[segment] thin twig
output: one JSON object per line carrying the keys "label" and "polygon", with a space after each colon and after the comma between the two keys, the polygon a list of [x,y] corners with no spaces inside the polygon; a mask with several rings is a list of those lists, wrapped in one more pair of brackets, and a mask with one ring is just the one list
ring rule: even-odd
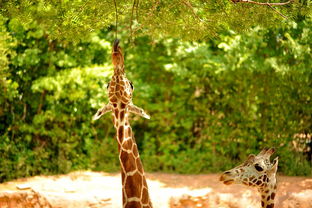
{"label": "thin twig", "polygon": [[189,1],[185,0],[187,1],[182,1],[182,3],[188,7],[191,11],[194,17],[196,18],[201,22],[203,22],[203,20],[196,14],[192,5]]}
{"label": "thin twig", "polygon": [[290,0],[286,2],[275,3],[263,2],[258,2],[250,0],[232,0],[232,2],[237,3],[247,3],[260,5],[264,5],[277,6],[286,5],[292,2],[294,0]]}
{"label": "thin twig", "polygon": [[138,21],[139,13],[138,15],[139,11],[139,2],[141,1],[137,0],[136,9],[136,21],[139,22],[139,19]]}
{"label": "thin twig", "polygon": [[286,2],[275,3],[263,2],[258,2],[250,0],[230,0],[234,3],[246,3],[260,5],[265,5],[267,6],[277,13],[284,18],[286,19],[288,18],[276,9],[273,7],[271,6],[279,6],[286,5],[292,2],[294,0],[290,0]]}
{"label": "thin twig", "polygon": [[117,39],[118,30],[117,25],[118,27],[118,13],[116,0],[114,0],[115,10],[115,25],[116,29],[115,34],[115,39]]}
{"label": "thin twig", "polygon": [[129,31],[130,29],[130,43],[132,40],[133,36],[133,32],[132,28],[133,20],[134,9],[136,5],[136,0],[134,0],[133,3],[131,15],[130,22]]}
{"label": "thin twig", "polygon": [[269,4],[267,6],[269,7],[281,16],[286,19],[288,19],[288,18],[276,9]]}

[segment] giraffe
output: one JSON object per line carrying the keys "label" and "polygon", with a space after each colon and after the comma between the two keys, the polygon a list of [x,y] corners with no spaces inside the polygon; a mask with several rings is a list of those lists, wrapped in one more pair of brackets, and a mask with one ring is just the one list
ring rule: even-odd
{"label": "giraffe", "polygon": [[261,195],[261,208],[274,208],[274,200],[276,193],[276,174],[278,166],[278,157],[275,158],[271,164],[270,160],[270,156],[276,151],[272,148],[265,148],[257,155],[251,154],[244,163],[230,170],[224,172],[220,177],[220,181],[227,185],[234,184],[232,183],[242,184],[253,187],[257,188]]}
{"label": "giraffe", "polygon": [[123,208],[152,208],[152,204],[149,197],[148,188],[142,164],[140,159],[138,150],[129,121],[129,113],[134,113],[147,119],[151,118],[144,111],[144,110],[136,106],[132,102],[132,95],[134,88],[131,82],[125,77],[124,60],[121,47],[119,45],[119,41],[117,38],[114,42],[112,50],[112,62],[114,66],[114,73],[107,87],[109,96],[109,102],[97,111],[97,113],[93,116],[93,120],[98,120],[104,113],[112,112],[114,126],[116,129],[116,135],[118,144],[119,158],[121,168],[122,188],[122,200]]}

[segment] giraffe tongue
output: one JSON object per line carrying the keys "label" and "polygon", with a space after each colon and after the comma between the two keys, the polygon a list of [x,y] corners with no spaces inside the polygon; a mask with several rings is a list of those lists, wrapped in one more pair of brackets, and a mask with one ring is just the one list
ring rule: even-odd
{"label": "giraffe tongue", "polygon": [[225,180],[227,181],[223,181],[223,182],[225,185],[229,185],[234,183],[234,180]]}
{"label": "giraffe tongue", "polygon": [[114,52],[117,52],[118,44],[119,46],[119,39],[115,39],[113,46],[114,50]]}

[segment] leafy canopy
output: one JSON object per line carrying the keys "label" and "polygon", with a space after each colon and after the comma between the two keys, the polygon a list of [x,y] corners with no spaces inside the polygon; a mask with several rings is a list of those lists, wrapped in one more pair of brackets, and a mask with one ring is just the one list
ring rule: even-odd
{"label": "leafy canopy", "polygon": [[[287,21],[276,12],[267,6],[251,4],[234,3],[229,0],[152,0],[136,0],[132,1],[120,0],[116,0],[118,17],[118,26],[121,33],[130,31],[130,36],[149,35],[153,37],[171,37],[182,38],[186,40],[193,40],[208,39],[217,35],[221,30],[230,28],[237,31],[246,30],[256,25],[266,27],[272,27],[279,26],[290,20],[295,20],[306,15],[311,17],[311,8],[308,1],[301,1],[295,0],[291,3],[283,6],[278,6],[278,10],[289,18]],[[114,0],[89,0],[85,1],[77,0],[65,0],[61,1],[49,0],[22,0],[18,1],[0,1],[2,6],[0,11],[5,17],[16,18],[26,26],[35,21],[54,39],[60,39],[75,40],[86,37],[86,35],[95,30],[110,27],[115,24],[115,7]],[[273,0],[272,3],[281,1]]]}

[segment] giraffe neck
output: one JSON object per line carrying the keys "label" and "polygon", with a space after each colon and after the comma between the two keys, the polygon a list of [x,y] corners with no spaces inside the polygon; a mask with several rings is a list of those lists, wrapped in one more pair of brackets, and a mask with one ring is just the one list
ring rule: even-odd
{"label": "giraffe neck", "polygon": [[119,158],[121,167],[122,187],[123,204],[123,208],[152,208],[152,206],[149,197],[148,189],[145,176],[142,164],[139,155],[138,148],[133,136],[131,127],[129,123],[128,116],[127,108],[120,108],[121,104],[122,103],[118,103],[116,108],[114,108],[114,121],[115,127],[117,131],[117,137],[119,154]]}
{"label": "giraffe neck", "polygon": [[114,67],[114,76],[124,76],[125,74],[125,72],[124,65],[117,65],[115,66]]}
{"label": "giraffe neck", "polygon": [[276,184],[268,184],[268,186],[261,188],[258,189],[261,195],[261,207],[264,208],[274,208],[274,201],[276,193]]}

